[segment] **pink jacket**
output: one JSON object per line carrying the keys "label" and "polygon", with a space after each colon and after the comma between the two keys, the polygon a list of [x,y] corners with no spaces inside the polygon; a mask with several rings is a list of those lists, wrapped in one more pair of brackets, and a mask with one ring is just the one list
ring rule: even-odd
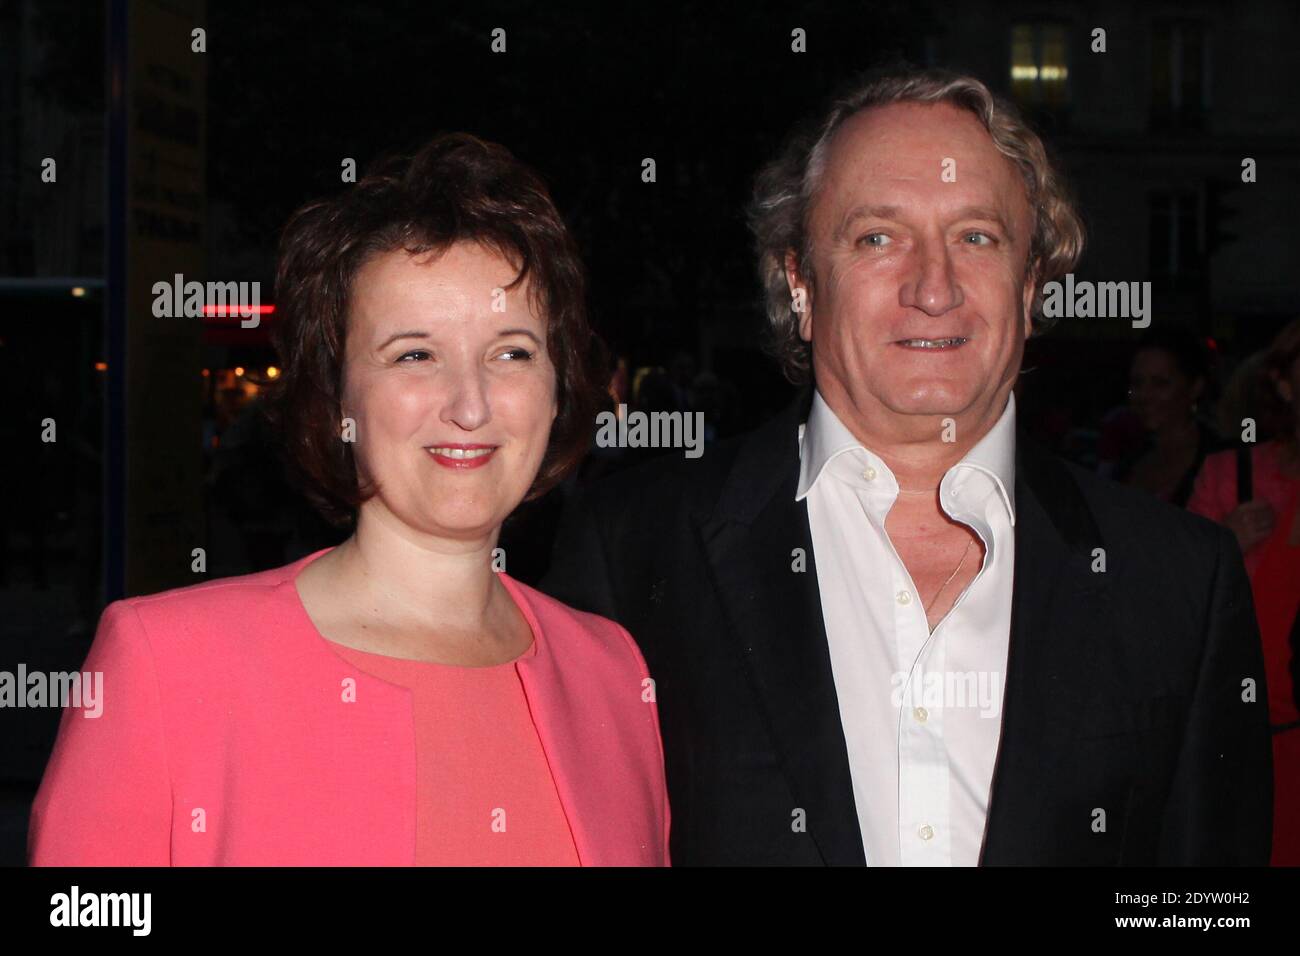
{"label": "pink jacket", "polygon": [[[103,713],[96,719],[68,706],[31,812],[28,853],[32,865],[412,865],[416,850],[416,750],[409,690],[361,672],[336,652],[314,627],[293,584],[298,570],[323,551],[285,567],[111,603],[105,610],[83,671],[103,671]],[[625,629],[604,618],[576,611],[502,574],[503,581],[533,630],[537,653],[518,662],[521,680],[583,866],[667,866],[669,819],[657,709],[643,658]]]}
{"label": "pink jacket", "polygon": [[[1222,524],[1227,516],[1238,506],[1237,470],[1236,451],[1228,450],[1209,455],[1203,463],[1187,505],[1188,510]],[[1289,512],[1296,483],[1283,473],[1280,455],[1282,447],[1276,440],[1255,444],[1252,451],[1253,500],[1266,502],[1273,510],[1276,520],[1280,521]],[[1248,571],[1253,575],[1265,551],[1262,541],[1244,554],[1244,562]]]}

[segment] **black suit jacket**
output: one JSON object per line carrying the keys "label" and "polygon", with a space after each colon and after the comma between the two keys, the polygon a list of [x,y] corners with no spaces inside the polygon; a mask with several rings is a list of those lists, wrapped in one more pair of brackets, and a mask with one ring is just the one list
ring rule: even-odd
{"label": "black suit jacket", "polygon": [[[1020,436],[1017,443],[1015,581],[1003,718],[981,863],[1053,865],[1267,864],[1271,839],[1272,767],[1262,656],[1247,578],[1234,539],[1220,527],[1036,451]],[[824,627],[806,503],[794,500],[799,469],[797,430],[812,398],[809,390],[780,417],[745,438],[711,448],[693,461],[676,452],[592,486],[567,510],[543,588],[573,606],[610,617],[625,625],[641,646],[656,684],[672,813],[671,858],[682,864],[863,864],[864,854]],[[793,571],[795,548],[808,556],[806,571]]]}

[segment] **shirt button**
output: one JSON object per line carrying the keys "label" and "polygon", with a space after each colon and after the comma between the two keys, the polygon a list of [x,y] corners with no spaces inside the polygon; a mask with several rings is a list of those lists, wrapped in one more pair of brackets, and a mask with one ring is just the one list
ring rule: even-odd
{"label": "shirt button", "polygon": [[914,717],[918,722],[923,723],[927,721],[928,717],[928,710],[923,707],[918,707],[914,709]]}
{"label": "shirt button", "polygon": [[931,839],[934,835],[934,830],[931,825],[926,824],[921,826],[918,831],[920,838],[927,841]]}
{"label": "shirt button", "polygon": [[905,590],[902,590],[897,593],[896,598],[897,602],[901,605],[907,605],[911,603],[912,598],[911,593]]}
{"label": "shirt button", "polygon": [[869,481],[873,480],[877,477],[877,473],[874,467],[868,466],[862,473],[863,478]]}

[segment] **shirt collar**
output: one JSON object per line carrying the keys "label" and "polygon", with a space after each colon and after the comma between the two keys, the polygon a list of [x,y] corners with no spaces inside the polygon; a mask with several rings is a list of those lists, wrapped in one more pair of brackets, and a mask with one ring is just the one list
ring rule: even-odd
{"label": "shirt collar", "polygon": [[[823,399],[819,391],[815,390],[807,422],[800,425],[800,471],[796,500],[802,500],[821,478],[830,462],[843,453],[859,450],[864,451],[872,462],[880,460],[858,441]],[[995,424],[947,474],[952,475],[963,469],[975,469],[989,476],[996,487],[1013,526],[1015,521],[1014,477],[1015,473],[1015,425],[1016,415],[1014,394],[1009,394],[1006,406]]]}

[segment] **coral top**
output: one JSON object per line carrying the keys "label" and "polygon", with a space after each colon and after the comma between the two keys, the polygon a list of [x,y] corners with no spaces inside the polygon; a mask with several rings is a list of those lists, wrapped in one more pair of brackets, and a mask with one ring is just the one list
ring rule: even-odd
{"label": "coral top", "polygon": [[[416,866],[578,866],[579,861],[571,832],[535,727],[515,661],[488,667],[467,667],[400,659],[335,644],[336,652],[366,673],[411,690],[416,753]],[[536,642],[519,659],[536,656]]]}

